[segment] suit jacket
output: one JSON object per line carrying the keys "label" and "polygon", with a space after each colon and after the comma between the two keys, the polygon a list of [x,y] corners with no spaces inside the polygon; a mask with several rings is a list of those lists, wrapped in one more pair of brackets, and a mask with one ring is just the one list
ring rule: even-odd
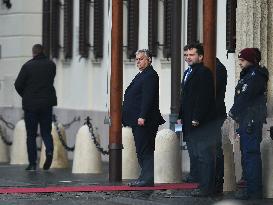
{"label": "suit jacket", "polygon": [[44,55],[38,55],[24,64],[21,69],[15,82],[15,88],[18,93],[22,98],[22,103],[23,109],[31,110],[34,111],[40,108],[49,107],[57,105],[57,99],[55,89],[53,85],[56,72],[56,67],[54,62],[50,60]]}
{"label": "suit jacket", "polygon": [[217,118],[220,119],[224,120],[226,118],[227,114],[226,114],[225,97],[227,81],[227,71],[225,66],[220,62],[218,58],[216,58],[216,110]]}
{"label": "suit jacket", "polygon": [[[184,139],[187,140],[188,136],[192,134],[205,135],[201,128],[205,128],[213,119],[215,114],[215,106],[214,87],[214,83],[211,71],[207,68],[202,65],[204,64],[196,64],[192,66],[192,71],[184,84],[185,73],[182,81],[181,106],[178,118],[183,121],[183,125]],[[192,127],[192,121],[196,119],[199,123],[199,127]]]}
{"label": "suit jacket", "polygon": [[145,119],[145,125],[159,125],[165,122],[160,113],[159,106],[159,79],[158,75],[151,65],[150,67],[145,68],[142,72],[137,74],[125,91],[123,104],[122,111],[122,122],[124,126],[137,126],[137,121],[139,117]]}

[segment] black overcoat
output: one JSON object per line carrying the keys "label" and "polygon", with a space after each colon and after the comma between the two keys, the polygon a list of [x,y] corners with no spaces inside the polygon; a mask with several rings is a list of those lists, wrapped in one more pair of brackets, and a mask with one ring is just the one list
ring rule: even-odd
{"label": "black overcoat", "polygon": [[[214,88],[214,84],[212,75],[211,71],[200,63],[201,64],[196,64],[192,66],[192,71],[184,84],[185,73],[182,82],[181,103],[182,101],[178,119],[182,119],[183,125],[184,141],[192,134],[206,136],[205,129],[199,129],[204,128],[214,119],[215,115],[215,105]],[[192,126],[192,121],[195,120],[199,121],[199,126],[196,128]]]}
{"label": "black overcoat", "polygon": [[24,110],[25,109],[34,111],[40,108],[53,106],[57,105],[57,101],[56,92],[54,86],[53,86],[56,73],[56,66],[54,62],[50,60],[44,55],[37,55],[32,59],[25,63],[22,67],[15,82],[15,88],[18,93],[22,98],[22,105]]}
{"label": "black overcoat", "polygon": [[225,66],[220,62],[218,58],[216,60],[216,112],[217,118],[222,120],[226,118],[227,114],[226,115],[225,97],[227,81],[227,71]]}
{"label": "black overcoat", "polygon": [[137,121],[139,117],[145,119],[145,125],[159,125],[165,122],[161,115],[159,108],[159,78],[157,73],[152,66],[148,66],[150,67],[145,68],[142,72],[138,73],[127,88],[124,95],[124,99],[122,109],[122,122],[124,126],[137,126]]}

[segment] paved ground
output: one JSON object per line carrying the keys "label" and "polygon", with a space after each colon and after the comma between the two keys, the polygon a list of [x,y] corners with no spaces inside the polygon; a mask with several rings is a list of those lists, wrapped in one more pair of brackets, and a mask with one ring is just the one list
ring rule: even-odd
{"label": "paved ground", "polygon": [[[212,205],[217,202],[221,202],[232,199],[233,193],[225,193],[223,197],[205,198],[194,198],[189,196],[189,191],[185,190],[168,190],[164,191],[125,191],[103,192],[82,192],[60,193],[39,193],[17,194],[0,194],[0,205],[51,205],[49,204],[59,205],[63,204],[68,205],[85,205],[89,204],[108,205],[177,205]],[[111,185],[108,181],[108,176],[107,163],[104,167],[104,174],[72,174],[70,169],[52,169],[47,172],[40,170],[36,172],[27,172],[24,170],[25,166],[19,166],[4,164],[0,164],[0,188],[9,187],[37,187],[60,186],[73,186],[96,185]],[[237,205],[273,205],[273,199],[268,199],[264,200],[236,202],[222,205],[235,205],[235,203],[240,203]]]}

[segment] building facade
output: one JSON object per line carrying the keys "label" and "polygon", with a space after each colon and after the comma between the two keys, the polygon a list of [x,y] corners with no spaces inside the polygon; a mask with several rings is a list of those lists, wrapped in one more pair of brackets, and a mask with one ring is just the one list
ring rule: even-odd
{"label": "building facade", "polygon": [[[112,13],[110,0],[31,0],[17,1],[13,0],[7,1],[1,0],[0,5],[0,113],[7,121],[15,123],[22,117],[21,100],[14,90],[13,83],[23,63],[30,59],[32,45],[36,43],[43,43],[46,48],[46,53],[57,63],[57,73],[55,83],[58,99],[58,105],[54,110],[59,122],[66,123],[75,117],[81,116],[81,122],[68,130],[68,144],[74,145],[76,131],[87,116],[90,116],[101,137],[102,146],[107,148],[108,142],[108,131],[109,125],[105,124],[110,106],[109,101],[109,89],[111,61],[111,17]],[[137,72],[134,60],[134,52],[139,48],[150,48],[154,54],[153,65],[160,77],[160,109],[167,123],[162,127],[169,127],[171,84],[171,67],[170,48],[172,0],[128,0],[123,2],[123,90],[127,87]],[[273,48],[272,38],[273,4],[270,0],[227,0],[217,2],[217,56],[227,68],[228,74],[228,83],[225,102],[228,111],[232,105],[235,85],[239,70],[236,66],[236,53],[243,47],[257,47],[262,49],[262,62],[269,68],[270,74],[273,67],[273,60],[272,56]],[[202,10],[203,0],[181,0],[181,52],[187,42],[198,40],[202,42],[203,31],[202,26]],[[269,92],[273,90],[272,75],[270,75]],[[272,101],[269,97],[269,114],[272,115]],[[185,65],[181,55],[182,63],[181,70],[184,70]],[[10,2],[11,8],[5,2]]]}

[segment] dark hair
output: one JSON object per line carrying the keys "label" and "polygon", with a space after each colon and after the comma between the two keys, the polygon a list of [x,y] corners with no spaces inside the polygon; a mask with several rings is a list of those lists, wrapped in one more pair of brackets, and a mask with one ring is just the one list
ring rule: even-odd
{"label": "dark hair", "polygon": [[185,46],[184,47],[184,51],[193,49],[194,47],[197,51],[197,54],[200,55],[204,55],[204,49],[202,44],[198,42],[190,44],[189,44]]}
{"label": "dark hair", "polygon": [[35,55],[43,54],[44,52],[44,47],[40,44],[35,44],[32,48],[32,53]]}

